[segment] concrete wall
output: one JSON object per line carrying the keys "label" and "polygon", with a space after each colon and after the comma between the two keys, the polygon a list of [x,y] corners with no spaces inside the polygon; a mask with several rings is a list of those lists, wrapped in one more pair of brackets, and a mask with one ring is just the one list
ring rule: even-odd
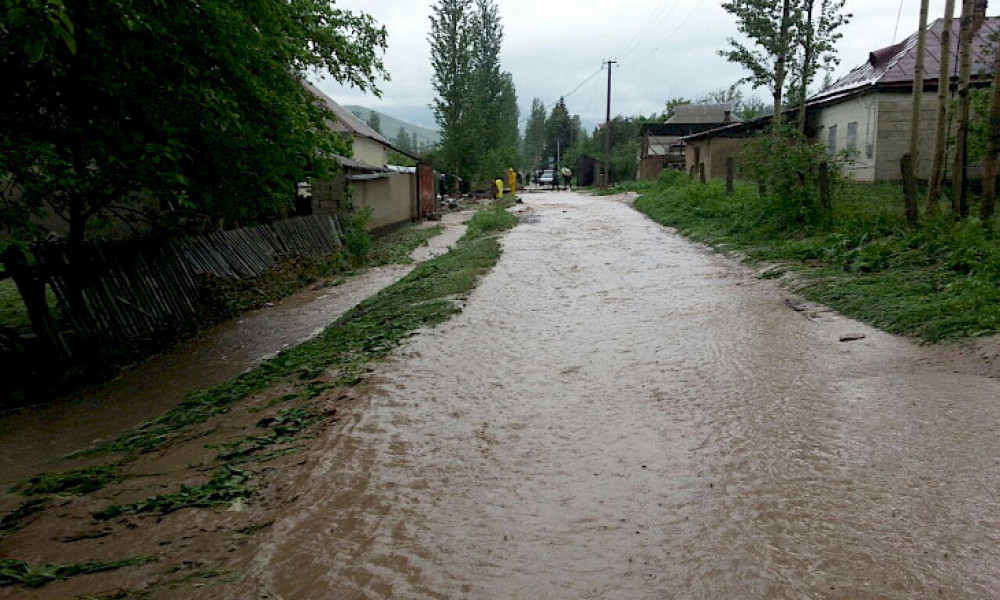
{"label": "concrete wall", "polygon": [[393,227],[417,219],[416,202],[417,183],[415,174],[402,174],[392,173],[376,179],[360,181],[348,181],[352,191],[352,203],[357,207],[371,207],[372,213],[368,229],[375,230]]}
{"label": "concrete wall", "polygon": [[[856,153],[853,161],[846,166],[844,172],[851,179],[861,182],[901,181],[900,158],[910,150],[910,133],[913,96],[908,93],[883,93],[856,97],[835,105],[824,107],[817,112],[814,123],[817,129],[815,142],[829,146],[831,127],[836,126],[835,145],[830,148],[838,152],[847,148],[849,141],[848,129],[851,123],[857,123]],[[920,146],[920,158],[917,174],[919,179],[928,180],[932,167],[938,102],[935,90],[929,90],[924,93],[921,105]],[[981,176],[981,168],[972,167],[969,174],[974,177]],[[949,154],[946,161],[950,165],[953,155]]]}
{"label": "concrete wall", "polygon": [[726,162],[729,157],[736,157],[746,141],[744,138],[708,138],[695,141],[687,141],[685,151],[685,171],[689,173],[692,166],[696,166],[696,177],[697,175],[697,166],[695,160],[697,154],[700,161],[705,164],[706,177],[710,179],[726,177]]}
{"label": "concrete wall", "polygon": [[[909,151],[912,108],[912,94],[889,94],[883,93],[878,96],[879,105],[878,114],[878,147],[877,154],[876,181],[901,181],[900,158]],[[920,149],[920,159],[917,173],[919,179],[928,179],[931,173],[935,135],[936,116],[938,104],[935,91],[925,91],[921,104]],[[978,176],[982,173],[975,169],[970,169],[970,175]]]}
{"label": "concrete wall", "polygon": [[[842,151],[853,145],[852,160],[844,166],[844,174],[852,180],[863,182],[874,182],[876,178],[876,160],[880,147],[877,137],[880,101],[878,95],[867,95],[853,98],[838,104],[825,107],[816,112],[813,123],[816,130],[815,142],[827,146],[832,154]],[[852,128],[856,129],[853,138],[849,134]],[[899,170],[897,157],[897,171]]]}
{"label": "concrete wall", "polygon": [[387,163],[387,154],[385,146],[367,138],[359,137],[353,137],[353,157],[354,159],[376,167],[384,167]]}

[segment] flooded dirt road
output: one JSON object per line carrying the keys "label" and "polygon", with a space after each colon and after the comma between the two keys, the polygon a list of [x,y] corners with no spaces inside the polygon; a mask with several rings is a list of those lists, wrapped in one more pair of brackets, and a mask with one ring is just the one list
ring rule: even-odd
{"label": "flooded dirt road", "polygon": [[[370,269],[331,287],[318,286],[286,298],[272,307],[253,311],[215,327],[128,371],[112,382],[54,402],[11,411],[0,416],[0,483],[35,475],[48,463],[99,440],[114,436],[175,406],[187,392],[214,386],[236,377],[286,348],[303,342],[316,335],[350,308],[409,273],[414,265],[389,265]],[[471,213],[446,214],[443,232],[412,253],[413,261],[421,262],[447,251],[465,232],[465,224]]]}
{"label": "flooded dirt road", "polygon": [[[412,339],[380,373],[363,401],[350,405],[343,425],[326,433],[295,482],[295,498],[257,542],[239,583],[213,591],[234,598],[657,598],[1000,598],[1000,381],[977,375],[948,348],[922,348],[828,313],[799,313],[786,307],[787,292],[747,270],[669,233],[618,201],[563,193],[527,195],[528,219],[504,239],[505,255],[452,322]],[[866,339],[840,343],[841,335],[857,333]]]}

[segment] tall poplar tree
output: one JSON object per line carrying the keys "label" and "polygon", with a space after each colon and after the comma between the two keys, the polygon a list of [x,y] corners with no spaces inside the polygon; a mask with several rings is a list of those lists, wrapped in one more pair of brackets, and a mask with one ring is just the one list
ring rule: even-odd
{"label": "tall poplar tree", "polygon": [[471,0],[439,0],[432,8],[430,41],[431,51],[431,61],[434,72],[432,83],[437,95],[432,105],[436,121],[441,131],[440,154],[443,168],[467,180],[472,168],[474,132],[470,123],[473,57],[472,52],[472,40],[474,33],[469,21]]}
{"label": "tall poplar tree", "polygon": [[519,144],[517,102],[512,77],[501,69],[500,54],[503,38],[503,29],[495,0],[440,0],[433,6],[431,39],[432,65],[434,69],[434,86],[438,95],[434,103],[435,116],[442,132],[441,154],[445,167],[463,178],[467,185],[474,185],[501,176],[504,170],[516,164]]}
{"label": "tall poplar tree", "polygon": [[535,98],[532,103],[531,110],[526,124],[522,156],[522,163],[527,169],[533,170],[541,167],[545,149],[546,137],[545,127],[546,117],[546,108],[540,99]]}

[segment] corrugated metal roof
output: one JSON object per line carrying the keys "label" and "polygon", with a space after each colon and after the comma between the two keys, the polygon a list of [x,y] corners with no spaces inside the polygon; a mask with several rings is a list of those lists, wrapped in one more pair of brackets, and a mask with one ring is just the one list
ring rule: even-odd
{"label": "corrugated metal roof", "polygon": [[[915,71],[918,32],[914,32],[910,37],[895,45],[873,51],[869,56],[869,61],[859,66],[828,88],[811,97],[809,103],[819,102],[853,94],[874,87],[911,87]],[[992,61],[989,51],[991,39],[1000,29],[1000,17],[987,17],[975,33],[972,52],[974,78],[992,72]],[[926,39],[925,62],[925,82],[937,83],[941,75],[940,51],[941,47],[941,36],[945,26],[944,19],[938,19],[928,26]],[[951,24],[951,77],[958,77],[958,65],[957,54],[960,20],[956,18]]]}
{"label": "corrugated metal roof", "polygon": [[729,122],[738,122],[741,120],[731,115],[732,108],[732,104],[688,104],[686,105],[680,105],[675,107],[675,113],[672,118],[666,121],[666,124],[722,124],[726,122],[726,112],[730,113]]}
{"label": "corrugated metal roof", "polygon": [[388,168],[376,166],[354,159],[345,157],[336,154],[334,157],[343,167],[349,169],[373,172],[387,172]]}
{"label": "corrugated metal roof", "polygon": [[392,147],[391,142],[386,138],[369,126],[355,115],[337,103],[313,85],[307,81],[303,80],[303,85],[329,108],[337,116],[337,123],[341,126],[349,133],[374,140],[388,147]]}

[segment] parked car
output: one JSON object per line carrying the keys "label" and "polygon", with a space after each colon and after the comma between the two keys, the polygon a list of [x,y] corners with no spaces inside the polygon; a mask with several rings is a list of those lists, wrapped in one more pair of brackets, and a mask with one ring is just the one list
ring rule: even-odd
{"label": "parked car", "polygon": [[549,170],[544,170],[538,180],[540,185],[552,185],[554,180],[555,174],[554,170],[548,169]]}

